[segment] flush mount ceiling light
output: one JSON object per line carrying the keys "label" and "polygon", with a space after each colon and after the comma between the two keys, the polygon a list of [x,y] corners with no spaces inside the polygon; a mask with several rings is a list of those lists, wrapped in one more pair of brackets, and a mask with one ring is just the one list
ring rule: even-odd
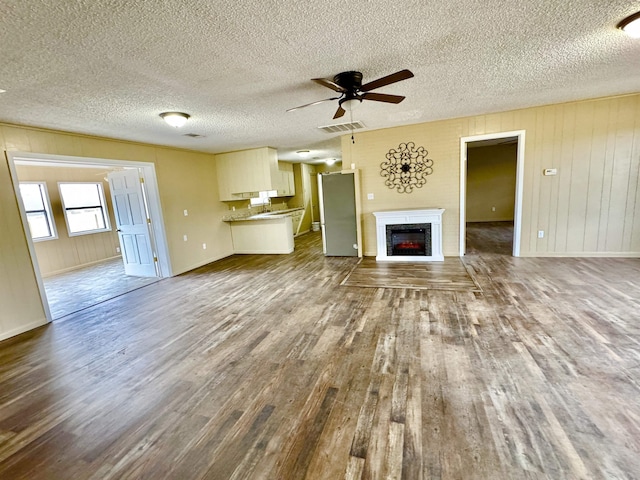
{"label": "flush mount ceiling light", "polygon": [[640,12],[637,12],[618,23],[617,27],[626,33],[630,36],[634,38],[640,38]]}
{"label": "flush mount ceiling light", "polygon": [[325,162],[328,166],[332,166],[333,165],[336,163],[336,159],[334,158],[330,158],[332,159],[326,159]]}
{"label": "flush mount ceiling light", "polygon": [[178,128],[184,126],[190,117],[188,114],[180,112],[164,112],[160,114],[160,117],[164,119],[166,123],[173,127]]}

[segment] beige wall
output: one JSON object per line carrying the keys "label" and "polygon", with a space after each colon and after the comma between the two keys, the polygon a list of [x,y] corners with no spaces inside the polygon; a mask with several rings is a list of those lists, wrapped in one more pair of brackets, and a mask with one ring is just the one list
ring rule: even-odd
{"label": "beige wall", "polygon": [[[220,220],[226,211],[225,205],[218,201],[217,182],[213,155],[133,143],[10,125],[0,124],[0,150],[13,151],[149,162],[155,165],[173,274],[178,274],[231,254],[232,246],[229,226]],[[0,163],[0,270],[0,340],[46,322],[42,307],[12,184],[7,162]],[[184,208],[188,210],[189,216],[182,215]],[[184,234],[188,234],[188,242],[183,241]],[[202,249],[202,243],[207,243],[207,250]]]}
{"label": "beige wall", "polygon": [[[115,249],[120,245],[115,227],[115,221],[108,182],[105,179],[109,169],[31,166],[17,165],[16,170],[19,181],[32,181],[45,182],[47,187],[57,234],[57,239],[34,242],[38,264],[41,274],[45,276],[77,268],[83,265],[94,263],[120,255]],[[100,182],[103,186],[111,230],[107,232],[76,236],[69,236],[66,224],[58,186],[58,182]]]}
{"label": "beige wall", "polygon": [[296,191],[294,196],[290,200],[289,207],[304,207],[304,214],[301,220],[299,232],[307,232],[311,230],[312,216],[312,187],[311,182],[316,179],[311,175],[315,173],[315,169],[312,165],[304,164],[293,164],[295,185]]}
{"label": "beige wall", "polygon": [[466,221],[471,222],[509,221],[514,219],[517,152],[517,144],[509,144],[469,148],[467,155]]}
{"label": "beige wall", "polygon": [[[355,134],[356,143],[352,144],[348,135],[342,139],[344,165],[354,164],[361,172],[361,183],[365,255],[375,255],[375,222],[371,212],[398,208],[439,207],[446,209],[443,218],[443,249],[446,256],[458,255],[460,204],[460,137],[519,130],[526,130],[521,254],[532,256],[573,255],[640,256],[640,189],[638,183],[640,168],[640,94],[626,96],[540,107],[501,113],[447,120]],[[214,156],[210,155],[120,141],[0,124],[0,148],[5,150],[149,162],[155,163],[173,273],[177,274],[231,254],[232,246],[228,225],[220,220],[228,209],[218,198]],[[0,166],[0,339],[43,323],[45,319],[7,164]],[[380,165],[388,151],[405,141],[427,148],[435,169],[425,186],[411,194],[402,194],[387,188],[380,174]],[[558,176],[542,176],[543,168],[558,168]],[[538,229],[547,232],[543,239],[536,238]],[[367,200],[367,193],[374,193],[374,200]]]}
{"label": "beige wall", "polygon": [[[569,103],[413,125],[355,134],[355,145],[348,135],[342,138],[343,164],[354,163],[362,172],[362,197],[365,255],[375,255],[375,223],[372,211],[401,208],[438,207],[446,209],[443,218],[443,249],[446,256],[459,255],[460,180],[460,137],[520,130],[526,130],[521,248],[522,256],[640,256],[640,191],[638,184],[640,165],[640,94]],[[434,162],[434,169],[425,186],[411,194],[402,194],[387,188],[380,174],[380,165],[388,151],[404,142],[412,142],[427,149]],[[542,176],[544,168],[558,168],[558,176]],[[537,239],[537,230],[545,230],[545,238]],[[367,200],[367,193],[374,193],[375,200]]]}
{"label": "beige wall", "polygon": [[27,244],[27,240],[21,222],[16,198],[7,163],[3,161],[0,165],[0,306],[0,340],[45,323],[45,317]]}

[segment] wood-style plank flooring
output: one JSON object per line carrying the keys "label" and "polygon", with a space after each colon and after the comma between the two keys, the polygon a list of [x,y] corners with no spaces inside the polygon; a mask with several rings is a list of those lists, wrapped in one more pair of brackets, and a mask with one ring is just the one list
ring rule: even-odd
{"label": "wood-style plank flooring", "polygon": [[629,479],[640,478],[640,259],[529,259],[489,253],[466,255],[465,261],[482,287],[483,293],[339,286],[358,259],[322,256],[317,232],[296,238],[296,250],[292,255],[234,256],[172,279],[166,279],[69,316],[65,320],[0,343],[0,479],[502,479]]}
{"label": "wood-style plank flooring", "polygon": [[441,262],[377,262],[375,257],[365,257],[360,261],[341,283],[342,286],[377,288],[390,288],[428,289],[475,292],[482,292],[460,258],[456,257],[447,257]]}
{"label": "wood-style plank flooring", "polygon": [[53,319],[59,319],[67,315],[116,297],[160,280],[160,278],[154,278],[126,276],[122,259],[118,257],[67,272],[43,278],[46,294]]}

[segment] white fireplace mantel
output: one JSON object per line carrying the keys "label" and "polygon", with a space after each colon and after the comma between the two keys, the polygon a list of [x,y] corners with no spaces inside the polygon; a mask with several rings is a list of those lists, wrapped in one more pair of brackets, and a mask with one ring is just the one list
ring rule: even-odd
{"label": "white fireplace mantel", "polygon": [[[445,209],[437,208],[435,209],[413,209],[389,211],[372,212],[376,219],[377,245],[376,261],[391,261],[395,262],[400,261],[422,262],[437,261],[444,261],[444,257],[442,251],[442,215]],[[413,256],[395,256],[387,254],[387,243],[386,225],[402,225],[405,224],[431,224],[431,255]]]}

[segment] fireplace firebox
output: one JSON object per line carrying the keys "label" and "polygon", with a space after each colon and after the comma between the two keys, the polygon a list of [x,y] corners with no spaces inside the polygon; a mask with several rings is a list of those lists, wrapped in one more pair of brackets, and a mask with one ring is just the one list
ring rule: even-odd
{"label": "fireplace firebox", "polygon": [[386,243],[388,256],[431,256],[431,224],[402,224],[398,225],[392,224],[386,226],[386,233],[387,239]]}
{"label": "fireplace firebox", "polygon": [[432,209],[413,209],[390,211],[372,212],[376,219],[377,261],[402,262],[431,262],[444,260],[442,249],[442,216],[444,209],[436,208]]}

